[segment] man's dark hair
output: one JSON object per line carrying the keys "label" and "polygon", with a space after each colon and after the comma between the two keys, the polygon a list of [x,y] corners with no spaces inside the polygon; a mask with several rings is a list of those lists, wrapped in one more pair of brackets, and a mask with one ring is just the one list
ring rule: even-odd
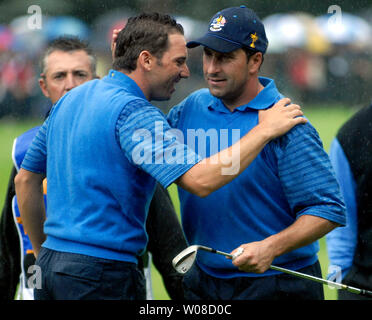
{"label": "man's dark hair", "polygon": [[172,17],[158,13],[144,13],[137,16],[129,18],[127,24],[119,33],[116,44],[115,57],[113,67],[116,71],[122,69],[130,72],[135,70],[137,65],[137,60],[141,52],[147,50],[159,60],[168,48],[168,34],[177,33],[184,35],[183,27],[179,24]]}
{"label": "man's dark hair", "polygon": [[[245,53],[247,58],[247,62],[249,61],[252,56],[258,52],[259,51],[256,51],[246,47],[242,47],[242,48]],[[264,54],[262,54],[262,61],[260,67],[260,69],[264,61]]]}
{"label": "man's dark hair", "polygon": [[74,36],[64,36],[57,38],[48,44],[44,54],[41,58],[40,63],[41,72],[44,73],[46,72],[46,60],[49,55],[53,52],[59,50],[57,51],[69,52],[81,50],[85,51],[89,57],[91,61],[91,70],[94,77],[96,73],[96,58],[93,53],[93,52],[88,43]]}

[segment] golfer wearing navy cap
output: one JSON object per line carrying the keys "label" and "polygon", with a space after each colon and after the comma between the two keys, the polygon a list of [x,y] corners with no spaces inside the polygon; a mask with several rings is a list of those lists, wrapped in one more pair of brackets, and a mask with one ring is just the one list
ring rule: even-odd
{"label": "golfer wearing navy cap", "polygon": [[[309,122],[295,127],[283,136],[271,141],[244,172],[234,181],[204,198],[199,198],[179,187],[183,228],[189,244],[199,244],[235,253],[238,248],[244,248],[243,253],[233,261],[204,251],[198,254],[197,262],[184,279],[186,299],[324,299],[322,286],[314,282],[284,275],[268,268],[273,264],[321,277],[321,272],[317,257],[318,239],[336,227],[345,224],[345,209],[331,165],[318,134]],[[170,111],[168,119],[171,125],[185,132],[189,129],[213,128],[232,136],[232,132],[238,129],[243,136],[257,124],[259,110],[271,108],[282,96],[276,87],[274,80],[257,76],[268,44],[263,24],[252,10],[242,6],[224,9],[214,15],[204,36],[187,44],[190,49],[200,45],[204,47],[203,60],[203,70],[208,89],[197,90]],[[206,158],[214,153],[207,149]],[[222,148],[220,142],[213,152]]]}
{"label": "golfer wearing navy cap", "polygon": [[194,41],[190,41],[187,45],[190,49],[200,45],[208,47],[218,52],[227,53],[245,47],[260,52],[265,53],[268,45],[268,41],[266,37],[264,26],[254,12],[244,6],[238,8],[236,7],[228,8],[217,13],[212,19],[210,23],[208,32],[201,38]]}

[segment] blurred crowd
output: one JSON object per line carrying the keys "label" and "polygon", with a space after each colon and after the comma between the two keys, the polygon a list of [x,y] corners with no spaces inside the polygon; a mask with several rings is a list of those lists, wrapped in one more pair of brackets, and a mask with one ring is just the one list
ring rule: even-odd
{"label": "blurred crowd", "polygon": [[[316,17],[303,13],[274,14],[263,18],[269,42],[267,54],[271,58],[265,60],[261,70],[261,75],[276,79],[279,89],[286,95],[305,105],[321,104],[351,106],[362,106],[370,103],[370,89],[372,82],[372,14],[363,17],[342,12],[339,20],[331,15]],[[43,97],[37,83],[40,73],[39,58],[48,42],[59,36],[67,34],[78,36],[90,43],[98,58],[98,74],[103,77],[111,66],[110,41],[113,29],[125,26],[126,20],[133,12],[114,11],[114,13],[104,14],[91,25],[72,16],[42,17],[41,29],[30,29],[28,22],[29,16],[18,17],[7,25],[0,25],[0,118],[5,116],[26,117],[42,117],[50,106],[48,101]],[[159,103],[159,107],[165,111],[188,93],[204,85],[202,77],[200,51],[191,50],[188,64],[192,73],[191,81],[185,81],[174,96],[171,101]],[[187,40],[202,35],[209,21],[197,21],[187,16],[180,16],[176,19],[184,26]]]}

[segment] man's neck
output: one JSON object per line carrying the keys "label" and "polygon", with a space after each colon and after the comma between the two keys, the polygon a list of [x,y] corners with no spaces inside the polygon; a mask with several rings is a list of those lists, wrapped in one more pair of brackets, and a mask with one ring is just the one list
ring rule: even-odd
{"label": "man's neck", "polygon": [[240,106],[248,104],[251,101],[264,89],[264,87],[257,78],[257,81],[250,83],[246,86],[246,90],[238,97],[231,99],[221,99],[226,107],[232,112],[237,108]]}
{"label": "man's neck", "polygon": [[150,96],[148,88],[149,87],[145,84],[147,83],[141,73],[136,70],[131,72],[121,69],[122,70],[117,70],[120,72],[124,74],[133,80],[138,86],[141,90],[148,101],[150,100]]}

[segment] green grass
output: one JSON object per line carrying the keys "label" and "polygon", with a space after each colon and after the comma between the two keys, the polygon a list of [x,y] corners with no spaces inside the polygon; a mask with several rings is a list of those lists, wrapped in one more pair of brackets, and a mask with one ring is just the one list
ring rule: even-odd
{"label": "green grass", "polygon": [[9,179],[10,172],[12,167],[11,153],[14,139],[21,134],[27,130],[35,126],[40,124],[40,121],[32,120],[22,121],[18,121],[14,119],[1,119],[0,124],[0,204],[2,208]]}
{"label": "green grass", "polygon": [[324,149],[328,152],[332,140],[336,134],[341,125],[352,115],[356,112],[356,110],[344,107],[334,107],[319,106],[315,107],[311,107],[303,108],[305,116],[308,118],[311,123],[317,130],[323,142]]}
{"label": "green grass", "polygon": [[[24,121],[20,121],[5,119],[0,121],[0,206],[2,209],[12,164],[11,157],[11,151],[14,138],[20,134],[36,125],[40,124],[40,121],[32,120]],[[347,108],[333,106],[330,108],[325,106],[321,107],[307,107],[304,110],[306,116],[317,130],[324,144],[324,150],[329,151],[330,144],[338,129],[355,111]],[[169,298],[164,288],[162,280],[156,269],[152,267],[153,285],[154,297],[158,300],[165,300]],[[323,277],[327,275],[328,260],[325,241],[321,238],[319,257],[322,267]],[[170,195],[179,215],[179,204],[177,191],[176,187],[173,185],[169,187]],[[336,299],[336,290],[332,290],[324,285],[326,299],[331,300]]]}

